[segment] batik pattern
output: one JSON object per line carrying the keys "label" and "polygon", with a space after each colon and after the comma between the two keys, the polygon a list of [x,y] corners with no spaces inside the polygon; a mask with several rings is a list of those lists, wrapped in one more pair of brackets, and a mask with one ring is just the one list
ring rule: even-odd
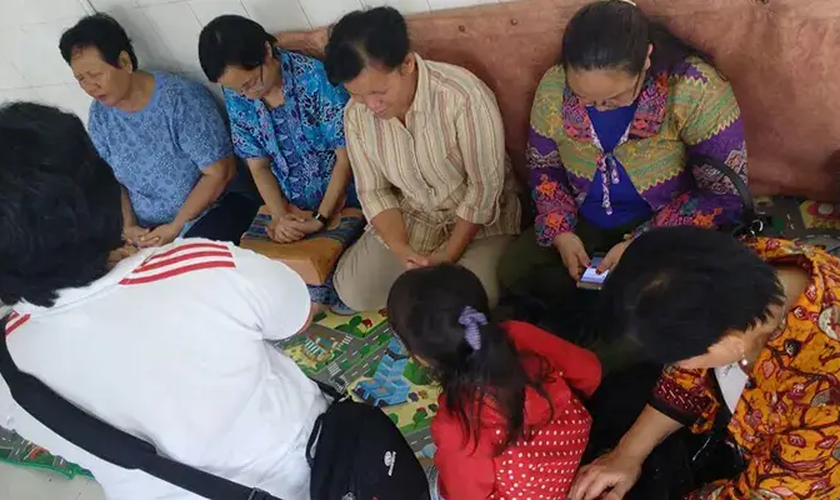
{"label": "batik pattern", "polygon": [[[710,485],[688,496],[686,500],[809,500],[840,498],[840,352],[840,260],[820,250],[776,239],[756,239],[748,243],[762,259],[771,263],[797,265],[810,274],[812,280],[756,360],[744,392],[727,429],[747,461],[747,469],[738,477]],[[666,369],[654,392],[651,403],[655,408],[689,426],[696,432],[708,432],[721,405],[713,389],[712,372],[707,370],[688,371],[672,367]]]}
{"label": "batik pattern", "polygon": [[[689,224],[705,227],[715,227],[739,220],[742,202],[733,184],[710,166],[686,167],[687,159],[698,153],[723,161],[747,182],[746,149],[739,107],[729,84],[707,63],[691,58],[671,72],[663,71],[647,76],[639,97],[638,107],[627,133],[614,151],[615,158],[623,165],[632,183],[654,212],[654,217],[636,231],[641,232],[651,227]],[[536,227],[539,243],[549,246],[557,234],[574,230],[577,220],[577,212],[598,170],[608,179],[614,178],[584,106],[566,85],[563,67],[556,66],[547,72],[539,86],[532,110],[527,160],[532,193],[537,207]],[[605,211],[609,206],[609,186],[605,186]]]}

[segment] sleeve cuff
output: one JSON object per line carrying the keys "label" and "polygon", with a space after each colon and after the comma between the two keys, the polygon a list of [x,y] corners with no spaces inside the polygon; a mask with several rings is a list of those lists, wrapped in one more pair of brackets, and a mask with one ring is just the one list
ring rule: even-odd
{"label": "sleeve cuff", "polygon": [[456,216],[468,222],[482,226],[489,225],[494,221],[493,213],[487,214],[473,206],[462,204],[456,210]]}
{"label": "sleeve cuff", "polygon": [[663,402],[654,396],[649,397],[648,404],[656,410],[686,427],[691,427],[696,421],[696,416],[679,410]]}
{"label": "sleeve cuff", "polygon": [[551,213],[537,216],[536,229],[537,241],[540,246],[547,247],[553,246],[554,240],[558,235],[574,231],[577,221],[576,216],[556,213]]}
{"label": "sleeve cuff", "polygon": [[370,221],[384,211],[392,209],[399,209],[399,203],[394,195],[367,197],[361,194],[360,200],[364,214],[367,220]]}

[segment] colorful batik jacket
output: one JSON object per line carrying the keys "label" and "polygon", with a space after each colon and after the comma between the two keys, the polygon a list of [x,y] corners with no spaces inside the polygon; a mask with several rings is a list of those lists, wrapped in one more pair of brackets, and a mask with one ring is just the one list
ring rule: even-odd
{"label": "colorful batik jacket", "polygon": [[[728,427],[729,432],[747,461],[747,468],[742,474],[730,480],[714,483],[688,496],[686,500],[835,500],[840,498],[840,349],[840,260],[820,250],[776,239],[760,239],[748,242],[765,261],[777,264],[786,263],[799,265],[811,275],[811,282],[758,357]],[[723,405],[711,370],[686,370],[668,367],[653,392],[651,406],[699,432],[710,431],[717,413]]]}
{"label": "colorful batik jacket", "polygon": [[[695,168],[693,172],[685,167],[688,155],[701,154],[721,160],[747,181],[747,157],[740,110],[731,87],[713,67],[696,58],[690,58],[670,71],[650,72],[643,85],[634,118],[612,155],[623,166],[635,188],[650,205],[654,213],[653,218],[641,226],[638,231],[657,226],[686,225],[713,227],[740,219],[741,203],[735,187],[717,171],[708,167]],[[616,167],[602,149],[584,106],[566,84],[563,67],[555,66],[545,74],[538,88],[532,110],[527,159],[530,183],[537,210],[536,226],[538,241],[545,246],[551,245],[556,235],[575,230],[578,208],[585,198],[597,170],[601,171],[604,182],[603,208],[610,214],[609,185],[619,182]]]}

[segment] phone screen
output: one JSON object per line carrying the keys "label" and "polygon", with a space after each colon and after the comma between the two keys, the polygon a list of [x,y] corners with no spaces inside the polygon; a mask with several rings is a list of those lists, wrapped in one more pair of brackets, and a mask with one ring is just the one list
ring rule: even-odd
{"label": "phone screen", "polygon": [[585,271],[580,281],[585,284],[602,286],[609,272],[609,271],[599,274],[597,272],[598,265],[602,262],[603,258],[602,256],[596,256],[591,259],[591,264]]}

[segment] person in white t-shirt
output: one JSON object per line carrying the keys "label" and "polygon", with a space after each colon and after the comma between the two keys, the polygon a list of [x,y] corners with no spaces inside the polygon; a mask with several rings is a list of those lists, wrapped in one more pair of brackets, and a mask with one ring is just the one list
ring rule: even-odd
{"label": "person in white t-shirt", "polygon": [[[98,156],[77,117],[42,105],[17,103],[0,109],[0,302],[13,305],[5,334],[11,356],[22,371],[32,374],[80,408],[110,424],[154,444],[162,455],[289,500],[309,498],[309,468],[305,459],[305,446],[316,418],[326,410],[326,402],[316,385],[289,359],[265,341],[287,338],[303,330],[310,322],[310,300],[305,284],[289,267],[229,244],[200,240],[179,240],[165,247],[140,251],[109,268],[109,256],[123,245],[119,185],[105,162]],[[93,472],[109,499],[184,500],[199,497],[140,472],[121,469],[92,456],[48,430],[15,403],[5,382],[0,379],[0,425]]]}

